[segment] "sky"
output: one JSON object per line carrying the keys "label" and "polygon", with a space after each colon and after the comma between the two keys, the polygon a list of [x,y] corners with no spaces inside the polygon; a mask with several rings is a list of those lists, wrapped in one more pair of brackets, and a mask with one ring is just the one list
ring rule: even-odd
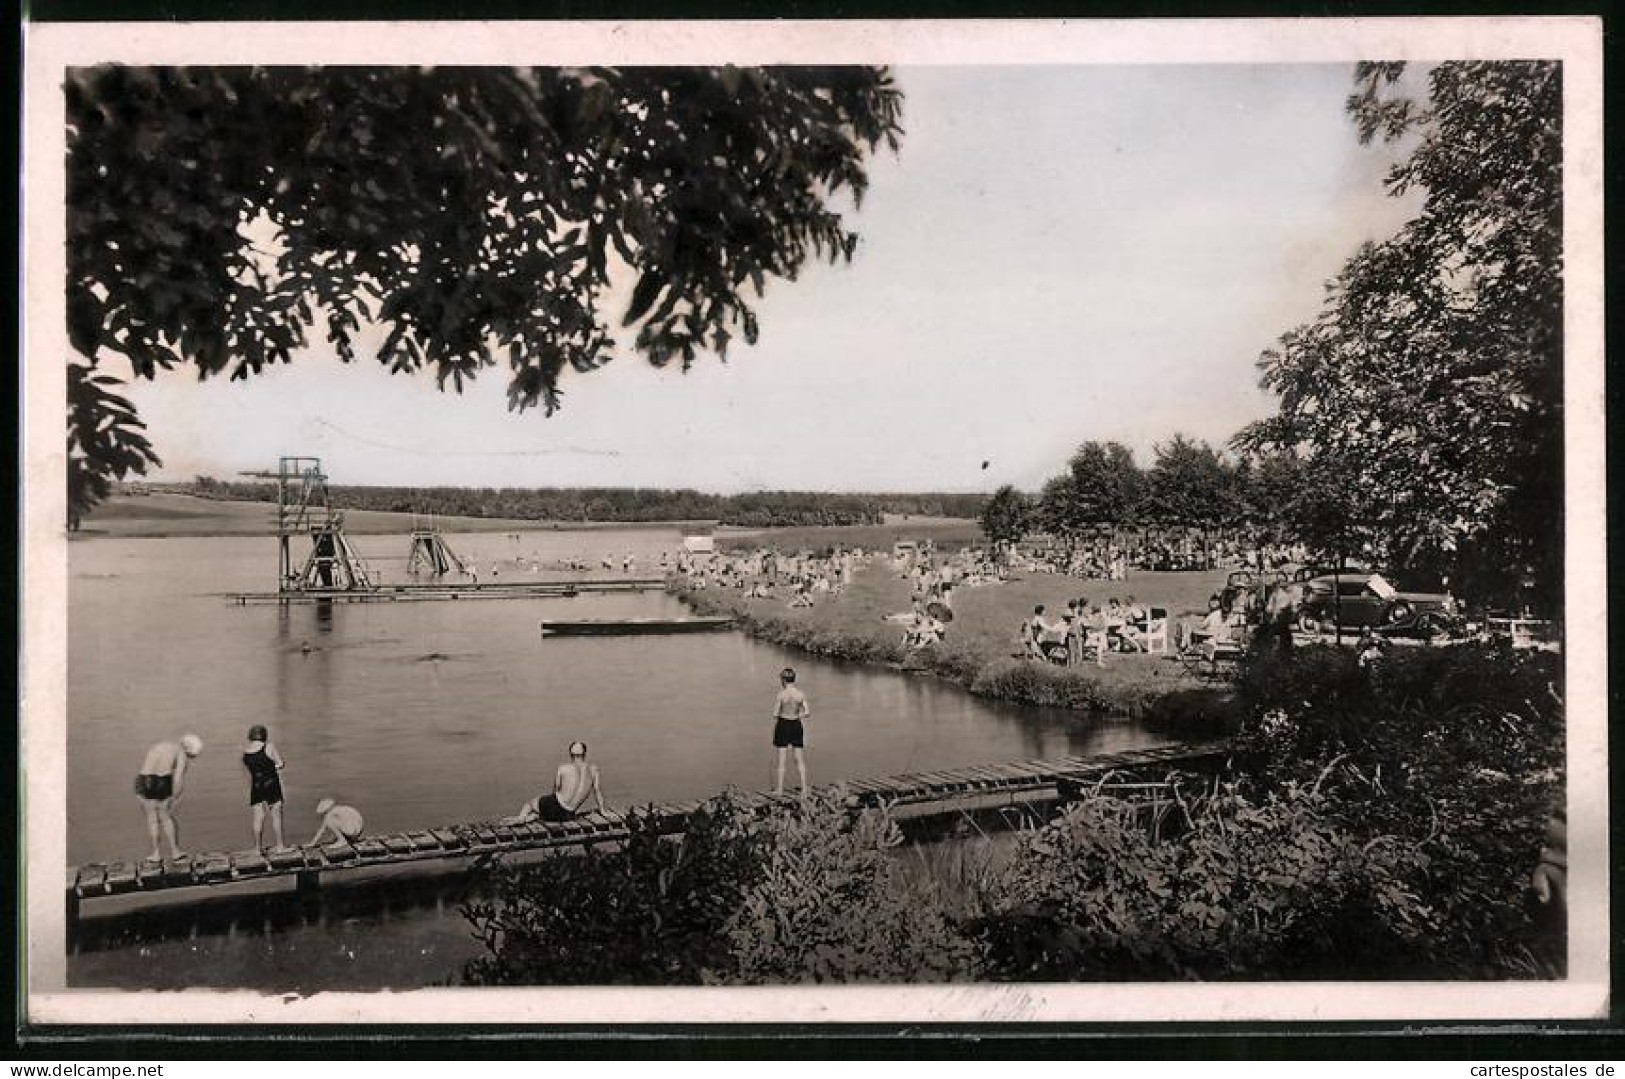
{"label": "sky", "polygon": [[811,266],[796,282],[772,281],[758,309],[763,333],[755,348],[737,338],[726,362],[705,356],[688,372],[656,370],[627,350],[599,372],[565,374],[560,412],[507,412],[504,367],[492,368],[460,396],[437,390],[432,375],[394,376],[365,358],[347,367],[321,347],[247,382],[195,381],[179,370],[130,389],[165,464],[151,478],[176,480],[274,466],[279,454],[318,455],[337,484],[690,487],[706,490],[990,491],[1004,483],[1035,491],[1083,440],[1121,440],[1150,465],[1156,444],[1179,432],[1221,445],[1241,426],[1274,410],[1256,378],[1259,353],[1318,311],[1327,281],[1362,241],[1388,236],[1419,207],[1382,189],[1392,150],[1360,146],[1344,110],[1353,70],[1342,65],[1134,65],[898,68],[905,99],[901,150],[872,158],[869,193],[847,221],[862,237],[852,264]]}

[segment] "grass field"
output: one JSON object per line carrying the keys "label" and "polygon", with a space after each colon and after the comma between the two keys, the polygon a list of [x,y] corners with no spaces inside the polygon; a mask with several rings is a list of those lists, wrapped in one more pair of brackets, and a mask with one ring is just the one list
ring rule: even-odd
{"label": "grass field", "polygon": [[[1134,574],[1124,582],[1087,582],[1050,574],[1035,574],[1000,584],[958,589],[954,598],[955,617],[945,643],[921,657],[928,668],[984,695],[1035,703],[1142,713],[1166,696],[1200,694],[1210,706],[1212,690],[1191,676],[1179,662],[1164,655],[1111,654],[1105,664],[1064,669],[1015,658],[1017,632],[1036,604],[1044,603],[1053,622],[1068,600],[1086,596],[1094,604],[1132,595],[1142,604],[1167,607],[1172,618],[1205,612],[1207,597],[1224,583],[1224,571],[1207,572]],[[842,596],[822,599],[814,608],[789,609],[785,599],[747,599],[738,591],[710,589],[686,595],[699,610],[744,615],[746,629],[772,640],[827,655],[895,661],[901,658],[902,627],[884,618],[910,608],[910,583],[878,561],[865,566]]]}

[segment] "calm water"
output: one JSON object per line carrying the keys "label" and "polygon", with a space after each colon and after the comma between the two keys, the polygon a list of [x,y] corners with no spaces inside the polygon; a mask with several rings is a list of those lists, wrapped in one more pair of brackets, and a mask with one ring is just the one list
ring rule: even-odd
{"label": "calm water", "polygon": [[[1127,723],[1083,723],[1074,715],[996,706],[929,679],[819,661],[730,633],[615,639],[542,639],[537,624],[546,617],[679,616],[682,607],[664,594],[293,607],[237,607],[221,593],[274,588],[274,541],[261,538],[82,540],[71,545],[68,856],[70,863],[142,856],[148,840],[130,784],[148,744],[192,730],[207,742],[189,777],[180,818],[182,845],[191,850],[239,850],[250,843],[246,774],[239,759],[247,726],[263,722],[289,765],[283,775],[290,842],[306,842],[316,827],[315,802],[328,795],[359,806],[372,832],[403,830],[507,814],[545,788],[571,739],[588,741],[611,806],[705,796],[729,785],[758,789],[770,784],[770,711],[780,667],[793,662],[812,706],[807,751],[813,782],[964,764],[1133,748],[1161,740]],[[466,945],[466,930],[437,893],[399,909],[302,917],[76,957],[69,974],[76,984],[148,984],[154,975],[138,953],[167,948],[181,984],[277,984],[294,973],[332,984],[422,984],[448,976]],[[675,530],[615,530],[450,536],[454,548],[476,559],[482,579],[536,578],[512,559],[587,556],[636,554],[642,576],[681,539]],[[405,537],[366,536],[355,542],[386,577],[404,571]]]}

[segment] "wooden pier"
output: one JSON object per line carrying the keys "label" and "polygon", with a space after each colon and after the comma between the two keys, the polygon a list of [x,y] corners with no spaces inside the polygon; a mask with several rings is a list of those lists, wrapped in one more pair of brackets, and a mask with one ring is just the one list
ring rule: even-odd
{"label": "wooden pier", "polygon": [[480,599],[566,597],[584,593],[640,592],[665,588],[664,578],[628,578],[574,580],[405,583],[346,589],[308,589],[258,593],[233,593],[230,597],[236,605],[398,602]]}
{"label": "wooden pier", "polygon": [[676,619],[644,618],[614,619],[546,620],[541,623],[542,636],[608,636],[693,633],[715,631],[730,628],[736,620],[723,616],[696,616]]}
{"label": "wooden pier", "polygon": [[[279,880],[307,893],[318,891],[323,879],[353,877],[360,870],[407,866],[443,872],[480,854],[520,855],[623,842],[631,833],[626,815],[589,813],[568,822],[513,824],[483,821],[366,837],[353,844],[297,847],[284,852],[200,853],[176,860],[88,864],[68,871],[66,897],[69,930],[77,924],[83,902],[118,896],[163,896],[183,905],[220,895],[232,885]],[[820,789],[843,798],[851,808],[887,806],[902,817],[983,810],[1055,799],[1058,785],[1074,790],[1097,784],[1163,780],[1173,773],[1209,773],[1225,768],[1234,751],[1228,741],[1202,745],[1176,745],[1105,755],[982,765],[849,781]],[[681,834],[688,818],[705,803],[694,801],[647,807],[663,834]],[[737,804],[759,815],[799,800],[796,794],[735,793]]]}

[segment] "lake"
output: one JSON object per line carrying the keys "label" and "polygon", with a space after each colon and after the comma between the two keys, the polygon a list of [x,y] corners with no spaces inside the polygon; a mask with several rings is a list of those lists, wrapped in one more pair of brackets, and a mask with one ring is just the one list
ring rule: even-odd
{"label": "lake", "polygon": [[[268,538],[81,539],[69,547],[68,862],[140,858],[148,848],[145,827],[130,785],[148,744],[193,730],[205,739],[178,818],[187,850],[236,850],[252,845],[242,744],[249,725],[264,723],[285,760],[287,839],[305,843],[317,827],[315,802],[326,795],[358,806],[372,832],[409,830],[508,814],[550,785],[570,740],[587,741],[611,807],[703,797],[729,786],[761,790],[771,784],[770,712],[781,667],[794,665],[811,705],[807,755],[813,783],[974,763],[1125,750],[1167,740],[1133,724],[983,701],[937,680],[820,660],[728,632],[661,637],[542,639],[543,618],[677,616],[685,610],[664,593],[433,602],[239,607],[226,594],[275,588],[275,540]],[[243,955],[180,984],[272,985],[280,969],[310,971],[303,955],[423,942],[411,975],[427,983],[456,973],[448,957],[467,932],[436,897],[397,917],[368,913],[257,926]],[[559,579],[567,573],[530,573],[529,563],[571,557],[635,557],[642,577],[682,539],[674,529],[629,528],[447,536],[453,547],[477,563],[481,579]],[[69,964],[73,984],[154,984],[144,947],[84,953]],[[404,578],[406,536],[363,536],[353,540],[383,578]],[[325,984],[366,984],[365,963],[351,955]],[[403,984],[396,958],[389,958],[380,984]],[[221,949],[241,934],[213,938]]]}

